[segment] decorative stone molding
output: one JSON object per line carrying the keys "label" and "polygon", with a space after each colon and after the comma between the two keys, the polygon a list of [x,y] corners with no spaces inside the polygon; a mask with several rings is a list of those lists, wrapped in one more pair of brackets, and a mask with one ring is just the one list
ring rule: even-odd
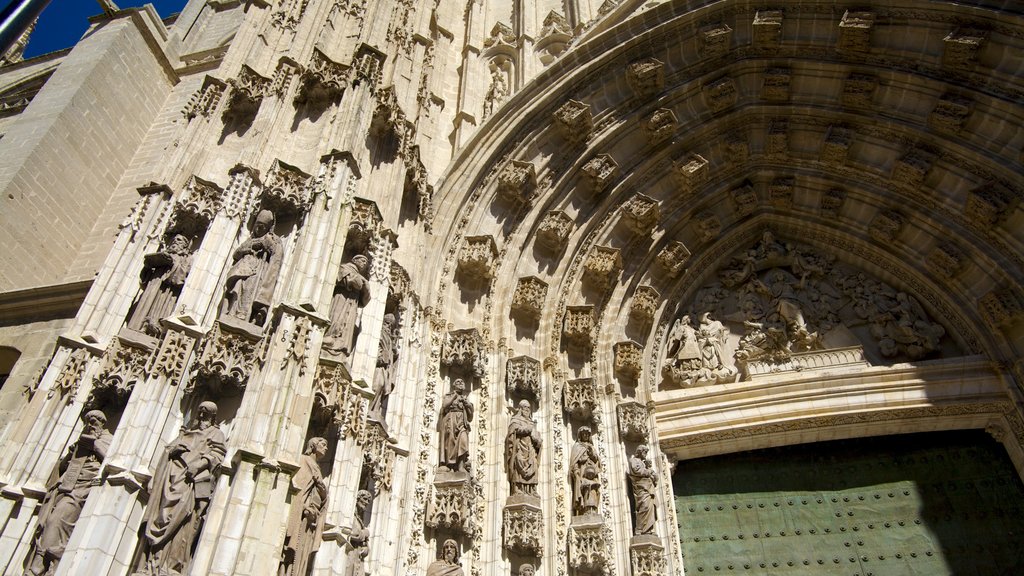
{"label": "decorative stone molding", "polygon": [[904,222],[904,217],[899,213],[893,210],[883,210],[876,215],[870,224],[869,232],[876,241],[889,243],[895,240],[903,226]]}
{"label": "decorative stone molding", "polygon": [[771,120],[768,127],[765,151],[769,157],[776,157],[785,155],[788,151],[788,131],[789,125],[788,120],[781,118],[776,118]]}
{"label": "decorative stone molding", "polygon": [[690,250],[681,242],[677,241],[673,241],[668,243],[658,254],[656,258],[657,262],[667,273],[671,277],[675,277],[685,266],[691,255]]}
{"label": "decorative stone molding", "polygon": [[484,366],[483,342],[478,329],[470,329],[452,330],[447,333],[444,343],[441,360],[443,365],[460,369],[464,372],[470,372],[476,375],[482,374]]}
{"label": "decorative stone molding", "polygon": [[357,49],[353,60],[352,71],[352,79],[353,85],[357,85],[362,82],[366,82],[369,86],[371,91],[376,91],[381,82],[383,65],[387,57],[385,53],[368,44],[362,43]]}
{"label": "decorative stone molding", "polygon": [[586,259],[584,265],[584,277],[597,284],[605,285],[614,279],[622,268],[622,260],[620,250],[614,248],[596,245],[591,250]]}
{"label": "decorative stone molding", "polygon": [[519,312],[528,316],[536,318],[540,316],[547,294],[548,288],[548,284],[535,276],[530,276],[519,279],[512,297],[511,308],[514,312]]}
{"label": "decorative stone molding", "polygon": [[705,58],[712,58],[726,54],[730,49],[733,30],[726,24],[721,22],[702,27],[699,34],[700,40],[700,48],[701,56]]}
{"label": "decorative stone molding", "polygon": [[504,46],[511,48],[515,48],[519,45],[517,39],[512,29],[509,25],[499,21],[492,28],[489,35],[484,41],[484,46],[488,48]]}
{"label": "decorative stone molding", "polygon": [[100,408],[110,406],[122,407],[126,404],[131,393],[137,383],[145,380],[151,351],[147,349],[123,344],[120,339],[114,338],[104,355],[98,375],[94,378],[86,405],[92,408]]}
{"label": "decorative stone molding", "polygon": [[504,166],[498,176],[498,195],[515,204],[527,204],[531,203],[536,192],[536,173],[532,163],[513,160]]}
{"label": "decorative stone molding", "polygon": [[871,31],[875,20],[875,14],[869,11],[854,11],[846,10],[839,24],[839,34],[837,42],[837,50],[844,52],[866,52],[870,50]]}
{"label": "decorative stone molding", "polygon": [[528,356],[518,356],[508,360],[506,367],[506,390],[511,395],[517,394],[527,396],[536,400],[540,398],[541,390],[541,366],[540,361]]}
{"label": "decorative stone molding", "polygon": [[580,378],[566,381],[563,387],[562,401],[565,411],[575,420],[586,422],[592,421],[598,400],[597,382],[592,378]]}
{"label": "decorative stone molding", "polygon": [[82,347],[78,347],[71,350],[67,359],[47,395],[49,398],[59,394],[68,404],[73,401],[89,363],[93,356],[89,349]]}
{"label": "decorative stone molding", "polygon": [[840,126],[830,126],[825,138],[820,157],[822,162],[837,166],[841,166],[846,163],[850,146],[852,142],[853,131],[848,128]]}
{"label": "decorative stone molding", "polygon": [[563,337],[568,341],[570,345],[588,349],[592,346],[593,333],[595,325],[594,310],[594,306],[567,306],[563,322]]}
{"label": "decorative stone molding", "polygon": [[335,426],[342,436],[352,438],[363,437],[368,409],[368,400],[359,393],[351,381],[347,368],[342,364],[324,362],[319,364],[313,385],[314,398],[310,424],[324,431],[329,426]]}
{"label": "decorative stone molding", "polygon": [[878,81],[876,77],[871,75],[859,73],[851,73],[844,82],[841,98],[842,106],[866,108],[872,105],[874,94],[878,86]]}
{"label": "decorative stone molding", "polygon": [[938,276],[946,278],[953,278],[961,271],[965,260],[965,256],[962,250],[954,244],[947,242],[937,246],[930,251],[925,260],[925,264],[932,273]]}
{"label": "decorative stone molding", "polygon": [[1005,187],[996,183],[990,182],[968,191],[964,214],[970,221],[983,228],[992,227],[1002,222],[1005,218],[1019,202],[1019,198],[1014,195]]}
{"label": "decorative stone molding", "polygon": [[445,470],[439,472],[433,486],[434,495],[426,516],[426,525],[436,530],[443,530],[470,535],[474,532],[472,517],[472,505],[474,498],[474,490],[468,475],[463,474],[459,477]]}
{"label": "decorative stone molding", "polygon": [[637,193],[630,198],[619,208],[625,221],[634,234],[647,235],[651,233],[660,220],[660,203],[644,194]]}
{"label": "decorative stone molding", "polygon": [[536,503],[527,501],[516,502],[507,504],[503,510],[503,518],[502,531],[504,548],[518,554],[538,558],[543,555],[543,542],[544,522],[538,499]]}
{"label": "decorative stone molding", "polygon": [[642,124],[642,128],[646,135],[650,144],[655,145],[670,139],[675,133],[678,123],[676,115],[671,109],[665,108],[659,108],[652,113]]}
{"label": "decorative stone molding", "polygon": [[493,236],[471,236],[466,238],[459,255],[459,270],[470,277],[487,281],[492,277],[497,263],[498,252]]}
{"label": "decorative stone molding", "polygon": [[540,60],[544,65],[548,65],[564,52],[573,36],[573,31],[567,19],[559,12],[551,10],[545,18],[542,24],[542,28],[537,37],[536,47],[540,54]]}
{"label": "decorative stone molding", "polygon": [[183,114],[187,120],[191,121],[193,119],[200,116],[205,117],[210,117],[218,105],[227,87],[226,83],[211,76],[207,75],[204,80],[202,87],[193,94],[183,110]]}
{"label": "decorative stone molding", "polygon": [[673,162],[673,174],[681,194],[688,196],[694,194],[704,184],[708,181],[710,172],[709,167],[709,162],[701,155],[694,153],[688,155]]}
{"label": "decorative stone molding", "polygon": [[666,558],[664,549],[657,537],[652,535],[632,537],[630,546],[631,566],[631,576],[667,576]]}
{"label": "decorative stone molding", "polygon": [[370,468],[371,475],[377,483],[377,487],[381,490],[390,491],[393,477],[395,454],[387,431],[382,423],[373,419],[368,419],[363,429],[363,433],[358,442],[363,448],[363,455],[364,461]]}
{"label": "decorative stone molding", "polygon": [[754,212],[758,205],[758,200],[756,192],[753,186],[749,181],[745,181],[742,185],[731,190],[730,195],[734,203],[736,213],[742,216],[748,215]]}
{"label": "decorative stone molding", "polygon": [[838,216],[841,208],[846,198],[846,193],[841,189],[835,187],[824,192],[821,197],[820,204],[821,214],[833,217]]}
{"label": "decorative stone molding", "polygon": [[653,58],[640,59],[627,65],[626,70],[627,82],[638,98],[649,98],[661,92],[664,87],[664,66],[662,62]]}
{"label": "decorative stone molding", "polygon": [[758,48],[769,48],[778,46],[781,40],[783,14],[783,10],[757,10],[752,25],[754,46]]}
{"label": "decorative stone molding", "polygon": [[643,355],[643,348],[636,342],[630,340],[616,343],[613,347],[614,359],[614,369],[616,373],[635,380],[639,378],[642,371]]}
{"label": "decorative stone molding", "polygon": [[295,102],[301,104],[311,104],[316,105],[335,101],[340,98],[351,78],[351,68],[332,60],[318,48],[314,47],[310,61],[300,76],[300,85],[296,95]]}
{"label": "decorative stone molding", "polygon": [[548,212],[539,224],[536,235],[537,241],[546,248],[553,251],[562,251],[566,246],[568,239],[574,228],[573,221],[565,212],[557,210]]}
{"label": "decorative stone molding", "polygon": [[187,361],[196,342],[195,339],[185,333],[169,328],[165,333],[154,356],[151,364],[146,371],[151,374],[160,374],[166,377],[171,384],[176,384],[183,374]]}
{"label": "decorative stone molding", "polygon": [[913,148],[895,162],[892,174],[893,180],[911,187],[918,187],[923,183],[926,176],[931,169],[935,159],[935,155],[925,150],[918,148]]}
{"label": "decorative stone molding", "polygon": [[718,216],[711,212],[706,211],[697,215],[695,219],[696,223],[697,232],[702,242],[709,242],[718,237],[721,232],[722,225]]}
{"label": "decorative stone molding", "polygon": [[569,553],[569,561],[572,568],[586,572],[592,572],[604,574],[613,563],[609,555],[610,540],[606,526],[600,521],[600,517],[595,517],[591,522],[583,523],[574,522],[570,525],[568,533]]}
{"label": "decorative stone molding", "polygon": [[638,442],[645,442],[650,439],[649,418],[649,411],[647,407],[639,402],[631,401],[622,403],[617,406],[618,431],[621,438],[631,441]]}
{"label": "decorative stone molding", "polygon": [[225,118],[229,120],[233,119],[250,118],[254,116],[265,96],[269,94],[271,86],[271,79],[260,75],[248,66],[243,64],[237,76],[228,80],[227,84],[231,86],[230,98],[225,113]]}
{"label": "decorative stone molding", "polygon": [[258,171],[242,164],[238,164],[228,171],[229,177],[229,182],[222,195],[222,199],[218,209],[230,218],[242,218],[248,213],[251,203],[251,199],[255,197],[263,187],[258,176]]}
{"label": "decorative stone molding", "polygon": [[979,308],[983,316],[990,325],[997,328],[1005,328],[1021,317],[1024,308],[1024,304],[1018,290],[1003,288],[991,291],[979,299]]}
{"label": "decorative stone molding", "polygon": [[761,377],[774,376],[784,372],[805,373],[816,370],[829,370],[839,368],[859,367],[866,368],[870,365],[865,359],[863,347],[859,346],[793,353],[786,358],[777,361],[761,360],[750,361],[743,366],[748,378],[755,380]]}
{"label": "decorative stone molding", "polygon": [[630,316],[646,322],[652,321],[656,313],[659,304],[660,294],[655,288],[649,285],[639,285],[634,292],[630,308]]}
{"label": "decorative stone molding", "polygon": [[769,185],[768,192],[769,202],[777,208],[792,208],[794,199],[795,178],[791,177],[774,178]]}
{"label": "decorative stone molding", "polygon": [[702,91],[706,105],[714,115],[722,112],[735,105],[738,97],[738,92],[736,88],[735,81],[730,77],[724,77],[710,82],[702,87]]}
{"label": "decorative stone molding", "polygon": [[943,65],[959,69],[971,69],[976,62],[978,53],[988,37],[988,32],[973,28],[961,27],[948,34],[944,39],[945,48],[942,56]]}
{"label": "decorative stone molding", "polygon": [[226,386],[238,392],[244,391],[254,368],[263,363],[265,340],[247,332],[229,327],[221,321],[217,321],[204,338],[200,355],[194,366],[194,375],[187,388],[187,392],[193,392],[202,386],[217,393]]}
{"label": "decorative stone molding", "polygon": [[939,99],[929,116],[928,123],[931,128],[944,133],[955,134],[960,132],[972,111],[972,101],[968,98],[952,94],[948,94]]}
{"label": "decorative stone molding", "polygon": [[279,160],[275,160],[267,177],[267,183],[263,188],[260,197],[260,209],[267,209],[272,211],[279,217],[286,214],[297,215],[304,214],[309,207],[311,202],[310,176],[297,168]]}
{"label": "decorative stone molding", "polygon": [[723,139],[724,149],[724,154],[727,161],[734,166],[741,166],[745,164],[750,154],[749,142],[744,136],[737,132],[728,133]]}
{"label": "decorative stone molding", "polygon": [[575,144],[585,142],[589,137],[593,129],[593,115],[589,105],[579,101],[570,99],[556,110],[553,117],[557,127],[565,139]]}
{"label": "decorative stone molding", "polygon": [[791,71],[787,68],[770,68],[764,72],[762,91],[762,96],[765,100],[772,101],[788,101],[790,97]]}
{"label": "decorative stone molding", "polygon": [[270,21],[273,26],[294,32],[301,21],[310,0],[281,0],[271,15]]}
{"label": "decorative stone molding", "polygon": [[604,190],[607,186],[618,174],[618,165],[612,157],[608,154],[599,154],[590,160],[582,167],[582,171],[589,183],[592,193],[598,193]]}

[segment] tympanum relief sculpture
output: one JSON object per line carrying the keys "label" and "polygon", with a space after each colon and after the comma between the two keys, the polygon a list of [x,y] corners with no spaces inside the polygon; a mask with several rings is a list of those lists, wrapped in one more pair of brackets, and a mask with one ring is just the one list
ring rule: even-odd
{"label": "tympanum relief sculpture", "polygon": [[467,397],[465,382],[461,379],[456,379],[453,384],[452,391],[446,394],[442,400],[440,430],[440,464],[453,473],[467,474],[470,468],[469,459],[469,423],[473,420],[474,407]]}
{"label": "tympanum relief sculpture", "polygon": [[358,254],[340,267],[330,311],[331,324],[324,337],[323,348],[331,354],[340,355],[347,358],[354,350],[355,339],[360,308],[364,307],[369,303],[370,297],[367,276],[369,269],[369,259],[364,255]]}
{"label": "tympanum relief sculpture", "polygon": [[278,570],[278,576],[306,576],[320,543],[324,525],[324,512],[326,508],[328,491],[319,463],[327,454],[328,444],[324,438],[314,437],[309,440],[298,470],[291,478],[291,487],[294,492],[290,510],[281,563]]}
{"label": "tympanum relief sculpture", "polygon": [[193,545],[201,530],[216,483],[215,469],[222,463],[226,453],[225,436],[215,424],[218,407],[213,401],[199,403],[193,423],[183,428],[179,436],[169,443],[150,483],[148,504],[143,521],[142,554],[137,564],[135,576],[175,576],[188,573],[192,559]]}
{"label": "tympanum relief sculpture", "polygon": [[232,254],[232,264],[228,272],[224,297],[221,306],[221,319],[228,317],[259,326],[263,326],[267,319],[271,302],[283,261],[283,245],[281,237],[274,232],[276,220],[275,214],[268,210],[261,210],[256,218],[250,238],[243,242]]}
{"label": "tympanum relief sculpture", "polygon": [[58,465],[47,484],[47,492],[39,512],[32,548],[26,565],[25,576],[37,576],[52,574],[63,554],[86,500],[92,488],[100,483],[98,475],[103,460],[113,437],[105,428],[107,417],[101,410],[90,410],[84,417],[85,427],[77,441],[69,447],[67,452]]}
{"label": "tympanum relief sculpture", "polygon": [[141,277],[142,291],[135,304],[127,323],[129,329],[159,338],[164,332],[159,320],[172,314],[179,295],[192,264],[191,242],[186,236],[178,234],[173,237],[168,245],[161,250],[145,255]]}
{"label": "tympanum relief sculpture", "polygon": [[777,239],[770,231],[765,231],[758,242],[740,253],[717,271],[718,280],[699,288],[691,304],[669,330],[662,373],[666,380],[682,387],[731,382],[739,369],[756,362],[776,366],[787,362],[796,354],[812,354],[819,350],[860,345],[874,362],[918,360],[956,347],[945,335],[945,327],[932,320],[914,295],[873,278],[809,246]]}

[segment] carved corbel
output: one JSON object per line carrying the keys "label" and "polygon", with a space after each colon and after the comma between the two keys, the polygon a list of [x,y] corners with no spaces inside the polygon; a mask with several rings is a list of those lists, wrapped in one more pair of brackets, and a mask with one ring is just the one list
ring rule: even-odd
{"label": "carved corbel", "polygon": [[191,121],[193,119],[200,116],[209,118],[213,113],[227,88],[227,84],[224,82],[211,76],[207,75],[204,80],[203,85],[191,96],[189,101],[183,109],[183,114],[187,120]]}
{"label": "carved corbel", "polygon": [[230,97],[224,117],[227,122],[236,119],[249,119],[254,117],[263,99],[271,90],[271,79],[262,76],[248,66],[243,64],[237,76],[228,80],[227,84],[231,86]]}
{"label": "carved corbel", "polygon": [[543,26],[537,38],[536,47],[542,64],[547,65],[554,61],[554,59],[562,54],[571,40],[573,35],[572,29],[565,17],[560,13],[553,10],[548,13],[543,22]]}
{"label": "carved corbel", "polygon": [[362,391],[352,382],[345,364],[330,362],[320,362],[314,381],[314,399],[311,417],[311,423],[316,429],[325,430],[332,426],[336,428],[343,437],[363,438],[368,410],[368,391]]}
{"label": "carved corbel", "polygon": [[753,42],[756,48],[773,48],[778,46],[781,40],[782,27],[783,21],[783,10],[757,10],[752,24],[753,36]]}
{"label": "carved corbel", "polygon": [[935,160],[935,154],[919,148],[912,148],[895,163],[892,173],[892,179],[897,182],[908,186],[917,188],[922,185]]}
{"label": "carved corbel", "polygon": [[505,47],[515,49],[518,45],[517,39],[511,27],[503,22],[498,21],[492,28],[489,35],[484,41],[484,46],[488,48]]}
{"label": "carved corbel", "polygon": [[580,378],[566,381],[563,387],[562,399],[565,411],[575,420],[590,423],[593,419],[598,400],[597,382],[592,378]]}
{"label": "carved corbel", "polygon": [[649,285],[640,285],[636,289],[633,296],[630,308],[630,316],[644,322],[648,322],[652,321],[657,311],[660,295],[656,289]]}
{"label": "carved corbel", "polygon": [[602,521],[595,521],[587,523],[571,523],[568,533],[569,553],[569,565],[575,569],[586,572],[605,573],[612,562],[609,553],[609,549],[611,542],[609,531]]}
{"label": "carved corbel", "polygon": [[616,373],[631,379],[638,379],[642,373],[643,349],[639,344],[631,340],[618,343],[613,346],[614,356],[614,369]]}
{"label": "carved corbel", "polygon": [[723,55],[730,50],[732,34],[733,30],[726,23],[717,23],[700,28],[700,38],[701,42],[700,47],[701,55],[706,58],[712,58]]}
{"label": "carved corbel", "polygon": [[372,201],[360,198],[353,198],[351,206],[351,216],[348,234],[357,252],[365,252],[369,247],[373,239],[381,233],[383,218],[376,204]]}
{"label": "carved corbel", "polygon": [[366,82],[369,86],[371,91],[376,91],[381,81],[383,65],[387,57],[385,53],[367,44],[363,43],[357,49],[352,64],[353,74],[352,79],[353,85],[357,85],[362,82]]}
{"label": "carved corbel", "polygon": [[667,570],[664,548],[657,537],[652,535],[645,535],[632,538],[630,549],[632,576],[666,576]]}
{"label": "carved corbel", "polygon": [[518,554],[540,558],[543,554],[543,543],[542,538],[544,525],[542,511],[537,504],[527,501],[507,504],[503,510],[503,542],[504,548]]}
{"label": "carved corbel", "polygon": [[699,214],[695,217],[697,233],[702,242],[710,242],[717,238],[721,232],[722,225],[718,216],[711,212],[706,211]]}
{"label": "carved corbel", "polygon": [[859,73],[851,73],[845,80],[841,97],[841,101],[844,106],[866,108],[871,106],[875,92],[878,86],[878,81],[875,76]]}
{"label": "carved corbel", "polygon": [[152,357],[151,363],[145,371],[150,374],[159,374],[164,376],[172,385],[176,385],[182,376],[189,357],[197,340],[186,333],[170,327],[166,332],[155,353]]}
{"label": "carved corbel", "polygon": [[548,289],[548,284],[534,275],[518,279],[512,299],[511,308],[513,312],[518,312],[532,318],[538,318],[541,314]]}
{"label": "carved corbel", "polygon": [[776,157],[785,155],[788,151],[788,132],[789,124],[787,119],[783,118],[775,118],[770,121],[768,127],[765,151],[767,155]]}
{"label": "carved corbel", "polygon": [[848,153],[853,137],[853,131],[848,128],[840,126],[830,126],[826,135],[820,156],[821,161],[836,166],[841,166],[845,164],[848,157]]}
{"label": "carved corbel", "polygon": [[52,398],[57,394],[68,403],[72,402],[78,390],[89,363],[95,355],[86,347],[76,347],[71,349],[67,359],[47,395]]}
{"label": "carved corbel", "polygon": [[465,475],[461,477],[450,477],[450,474],[439,474],[433,485],[433,497],[426,518],[426,525],[436,530],[443,530],[470,535],[474,533],[472,506],[474,498],[474,491],[469,477]]}
{"label": "carved corbel", "polygon": [[1004,186],[994,182],[990,182],[968,191],[964,214],[973,223],[984,228],[995,226],[1002,222],[1005,218],[1019,204],[1019,197]]}
{"label": "carved corbel", "polygon": [[724,136],[723,141],[725,149],[725,157],[730,164],[738,166],[745,164],[750,154],[750,148],[748,140],[744,135],[738,132],[730,132]]}
{"label": "carved corbel", "polygon": [[948,94],[939,99],[929,116],[928,123],[931,128],[944,133],[955,134],[961,131],[971,113],[973,104],[970,99],[953,94]]}
{"label": "carved corbel", "polygon": [[513,160],[504,166],[498,176],[498,195],[515,204],[530,204],[536,192],[536,173],[532,163]]}
{"label": "carved corbel", "polygon": [[1024,312],[1024,303],[1018,289],[1001,288],[989,292],[979,300],[979,308],[983,316],[990,325],[996,328],[1006,328],[1021,317]]}
{"label": "carved corbel", "polygon": [[404,143],[410,131],[406,115],[400,106],[394,85],[380,89],[376,92],[375,105],[370,127],[371,133],[377,135],[392,133],[400,143]]}
{"label": "carved corbel", "polygon": [[635,442],[644,442],[648,441],[650,437],[649,418],[650,413],[647,407],[639,402],[631,401],[622,403],[617,406],[618,427],[618,431],[621,438]]}
{"label": "carved corbel", "polygon": [[640,98],[649,98],[661,92],[664,87],[664,66],[662,62],[653,58],[640,59],[627,65],[626,70],[627,82],[633,90],[636,96]]}
{"label": "carved corbel", "polygon": [[778,102],[783,101],[788,101],[790,97],[791,71],[787,68],[769,68],[764,75],[762,90],[762,96],[765,100]]}
{"label": "carved corbel", "polygon": [[869,232],[874,239],[880,242],[887,243],[891,243],[896,239],[904,224],[904,217],[899,213],[894,210],[884,210],[877,214],[870,224]]}
{"label": "carved corbel", "polygon": [[483,342],[478,330],[472,327],[472,329],[452,330],[447,333],[442,352],[442,364],[459,370],[463,373],[471,373],[477,377],[483,374],[485,362],[483,348]]}
{"label": "carved corbel", "polygon": [[594,310],[594,306],[567,306],[563,323],[563,336],[571,346],[584,349],[588,349],[592,347],[593,339],[593,333],[595,325]]}
{"label": "carved corbel", "polygon": [[309,103],[314,104],[337,101],[344,92],[346,85],[350,81],[351,67],[333,61],[318,49],[314,47],[310,62],[300,76],[300,86],[294,101],[299,104]]}
{"label": "carved corbel", "polygon": [[260,197],[260,209],[269,209],[279,216],[286,215],[303,215],[309,207],[311,202],[311,192],[310,188],[311,176],[297,168],[279,160],[275,160],[267,177],[267,184],[263,188]]}
{"label": "carved corbel", "polygon": [[363,449],[363,456],[364,462],[369,468],[372,476],[376,482],[379,489],[387,491],[391,489],[396,454],[384,424],[373,419],[368,419],[363,429],[363,433],[358,442]]}
{"label": "carved corbel", "polygon": [[738,97],[738,92],[735,85],[735,81],[729,77],[723,77],[708,83],[703,86],[702,91],[706,105],[713,114],[717,114],[722,112],[735,105]]}
{"label": "carved corbel", "polygon": [[749,181],[745,181],[742,185],[731,190],[730,195],[733,201],[736,212],[741,216],[750,214],[756,210],[758,203],[758,198],[753,186]]}
{"label": "carved corbel", "polygon": [[977,56],[988,37],[988,31],[967,27],[961,27],[948,34],[944,39],[945,48],[942,56],[943,65],[957,69],[966,70],[973,68],[977,60]]}
{"label": "carved corbel", "polygon": [[673,163],[673,174],[678,185],[680,193],[686,196],[693,195],[704,184],[709,180],[709,163],[705,158],[698,154],[693,153],[681,158]]}
{"label": "carved corbel", "polygon": [[660,203],[644,194],[636,193],[619,208],[627,225],[634,234],[641,235],[649,235],[658,223],[660,219]]}
{"label": "carved corbel", "polygon": [[459,255],[459,271],[471,278],[488,282],[493,275],[497,263],[498,251],[493,236],[471,236],[466,238]]}
{"label": "carved corbel", "polygon": [[774,178],[769,185],[768,191],[769,201],[773,206],[779,208],[791,208],[793,203],[795,183],[795,178],[791,177]]}
{"label": "carved corbel", "polygon": [[137,383],[146,379],[151,350],[124,344],[120,339],[114,338],[104,355],[99,373],[93,380],[93,384],[86,405],[89,409],[110,406],[122,407],[126,404],[131,393]]}
{"label": "carved corbel", "polygon": [[596,245],[591,250],[584,263],[584,277],[595,284],[603,286],[614,280],[622,269],[623,265],[620,249]]}
{"label": "carved corbel", "polygon": [[962,269],[966,258],[964,252],[954,244],[947,242],[937,246],[930,251],[925,260],[925,264],[932,273],[945,278],[954,278]]}
{"label": "carved corbel", "polygon": [[585,176],[590,188],[591,192],[595,194],[603,191],[608,185],[618,174],[618,166],[614,159],[608,154],[599,154],[590,160],[582,167],[582,171]]}
{"label": "carved corbel", "polygon": [[678,125],[678,120],[675,114],[671,109],[665,108],[659,108],[643,121],[642,128],[646,135],[650,144],[655,145],[670,139],[674,134]]}
{"label": "carved corbel", "polygon": [[506,368],[506,390],[511,395],[517,394],[527,396],[536,400],[540,398],[541,388],[541,366],[540,361],[528,356],[518,356],[508,360]]}
{"label": "carved corbel", "polygon": [[839,34],[837,42],[837,50],[844,52],[868,52],[870,48],[871,31],[875,21],[875,14],[869,11],[854,11],[846,10],[839,24]]}
{"label": "carved corbel", "polygon": [[842,189],[836,188],[832,188],[821,195],[820,206],[822,214],[833,217],[838,216],[841,208],[846,198],[846,193]]}
{"label": "carved corbel", "polygon": [[672,241],[659,252],[656,258],[657,262],[666,272],[671,277],[675,277],[684,267],[691,255],[690,251],[682,242],[676,241]]}
{"label": "carved corbel", "polygon": [[557,127],[565,139],[574,144],[584,143],[589,137],[593,129],[593,118],[590,106],[582,102],[570,99],[555,111],[553,117]]}
{"label": "carved corbel", "polygon": [[572,232],[574,228],[572,219],[565,212],[556,210],[547,213],[542,220],[538,227],[536,235],[538,243],[549,250],[559,252],[565,248],[569,236]]}
{"label": "carved corbel", "polygon": [[170,227],[170,231],[191,237],[195,237],[207,228],[223,204],[223,189],[214,183],[192,176],[187,182],[182,193],[173,210]]}
{"label": "carved corbel", "polygon": [[200,387],[208,388],[217,396],[225,386],[237,392],[244,391],[254,368],[263,363],[265,352],[265,339],[242,329],[235,328],[218,321],[204,338],[200,355],[195,366],[195,373],[187,388],[187,392],[193,392]]}

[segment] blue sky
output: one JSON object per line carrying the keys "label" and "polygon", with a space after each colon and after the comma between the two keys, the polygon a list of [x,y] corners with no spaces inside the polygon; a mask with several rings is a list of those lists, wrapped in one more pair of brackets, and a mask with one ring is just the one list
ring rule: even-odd
{"label": "blue sky", "polygon": [[[41,15],[38,24],[31,37],[24,56],[28,58],[72,46],[79,40],[88,27],[88,17],[102,13],[99,3],[94,0],[53,0]],[[188,0],[152,0],[148,2],[141,0],[114,0],[120,9],[152,3],[162,18],[181,11]]]}

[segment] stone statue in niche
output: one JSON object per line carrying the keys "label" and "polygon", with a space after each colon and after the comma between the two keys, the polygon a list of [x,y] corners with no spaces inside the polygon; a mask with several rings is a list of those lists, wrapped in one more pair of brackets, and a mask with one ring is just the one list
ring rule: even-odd
{"label": "stone statue in niche", "polygon": [[373,388],[374,396],[370,406],[370,412],[383,421],[386,401],[394,389],[394,379],[398,356],[398,335],[397,321],[394,314],[389,313],[384,316],[382,329],[378,345],[378,353],[373,380]]}
{"label": "stone statue in niche", "polygon": [[428,566],[426,576],[464,576],[464,572],[459,561],[458,543],[454,540],[448,538],[442,545],[440,554],[436,560]]}
{"label": "stone statue in niche", "polygon": [[159,338],[164,332],[159,320],[172,314],[183,285],[192,265],[191,242],[187,237],[179,234],[174,236],[163,250],[145,255],[143,269],[141,275],[142,291],[127,322],[127,328]]}
{"label": "stone statue in niche", "polygon": [[504,443],[506,472],[509,480],[511,496],[524,495],[537,496],[539,450],[541,446],[541,437],[532,418],[532,410],[530,402],[524,399],[519,402],[517,411],[510,420]]}
{"label": "stone statue in niche", "polygon": [[279,566],[278,576],[306,576],[315,554],[319,547],[324,524],[324,512],[326,508],[328,491],[319,463],[327,454],[328,444],[324,438],[315,437],[309,440],[298,470],[291,479],[291,488],[295,493],[292,501],[286,533],[282,561]]}
{"label": "stone statue in niche", "polygon": [[456,379],[453,384],[453,389],[443,397],[441,410],[440,453],[441,465],[453,472],[469,473],[469,423],[473,420],[474,407],[467,397],[465,382],[461,379]]}
{"label": "stone statue in niche", "polygon": [[233,262],[228,272],[225,293],[221,308],[221,315],[235,318],[261,327],[265,323],[282,264],[283,256],[283,244],[281,239],[274,231],[276,219],[274,213],[268,210],[261,210],[257,216],[253,228],[251,237],[242,243],[233,253],[232,258]]}
{"label": "stone statue in niche", "polygon": [[601,483],[599,477],[600,463],[596,449],[591,441],[592,435],[591,429],[587,426],[581,426],[578,431],[576,443],[572,447],[570,458],[569,471],[573,496],[572,500],[573,516],[580,516],[597,514],[600,498],[599,492]]}
{"label": "stone statue in niche", "polygon": [[47,492],[40,509],[33,544],[24,574],[28,576],[38,576],[52,573],[61,558],[90,491],[99,482],[98,475],[103,460],[113,437],[105,428],[107,418],[101,410],[90,410],[84,417],[85,426],[77,441],[73,444],[58,465],[47,484]]}
{"label": "stone statue in niche", "polygon": [[518,573],[518,576],[535,576],[535,567],[529,563],[525,563],[520,566]]}
{"label": "stone statue in niche", "polygon": [[214,402],[204,401],[197,407],[195,419],[190,426],[184,427],[178,437],[169,443],[150,483],[148,505],[143,519],[142,556],[141,563],[135,574],[141,576],[161,576],[187,573],[192,559],[193,545],[200,532],[216,483],[215,470],[223,461],[226,451],[225,436],[215,424],[218,407]]}
{"label": "stone statue in niche", "polygon": [[649,447],[645,444],[641,444],[636,449],[633,455],[628,459],[628,474],[634,496],[635,508],[635,514],[634,535],[654,534],[657,515],[655,492],[657,481],[657,474],[648,457]]}
{"label": "stone statue in niche", "polygon": [[683,387],[729,382],[733,380],[737,373],[735,368],[725,363],[726,359],[724,351],[726,338],[728,331],[721,322],[711,319],[709,312],[701,315],[699,326],[695,329],[691,324],[690,315],[685,315],[674,324],[668,338],[668,361],[663,370],[664,375]]}
{"label": "stone statue in niche", "polygon": [[364,560],[368,555],[368,548],[369,532],[364,523],[365,514],[372,501],[373,495],[368,490],[359,490],[356,495],[356,509],[352,526],[344,531],[347,538],[347,558],[344,576],[365,576]]}
{"label": "stone statue in niche", "polygon": [[330,326],[325,334],[323,348],[334,355],[350,356],[354,352],[355,337],[360,308],[364,307],[369,303],[370,297],[367,275],[369,268],[369,259],[364,255],[358,254],[348,262],[341,265],[336,283],[330,311]]}

